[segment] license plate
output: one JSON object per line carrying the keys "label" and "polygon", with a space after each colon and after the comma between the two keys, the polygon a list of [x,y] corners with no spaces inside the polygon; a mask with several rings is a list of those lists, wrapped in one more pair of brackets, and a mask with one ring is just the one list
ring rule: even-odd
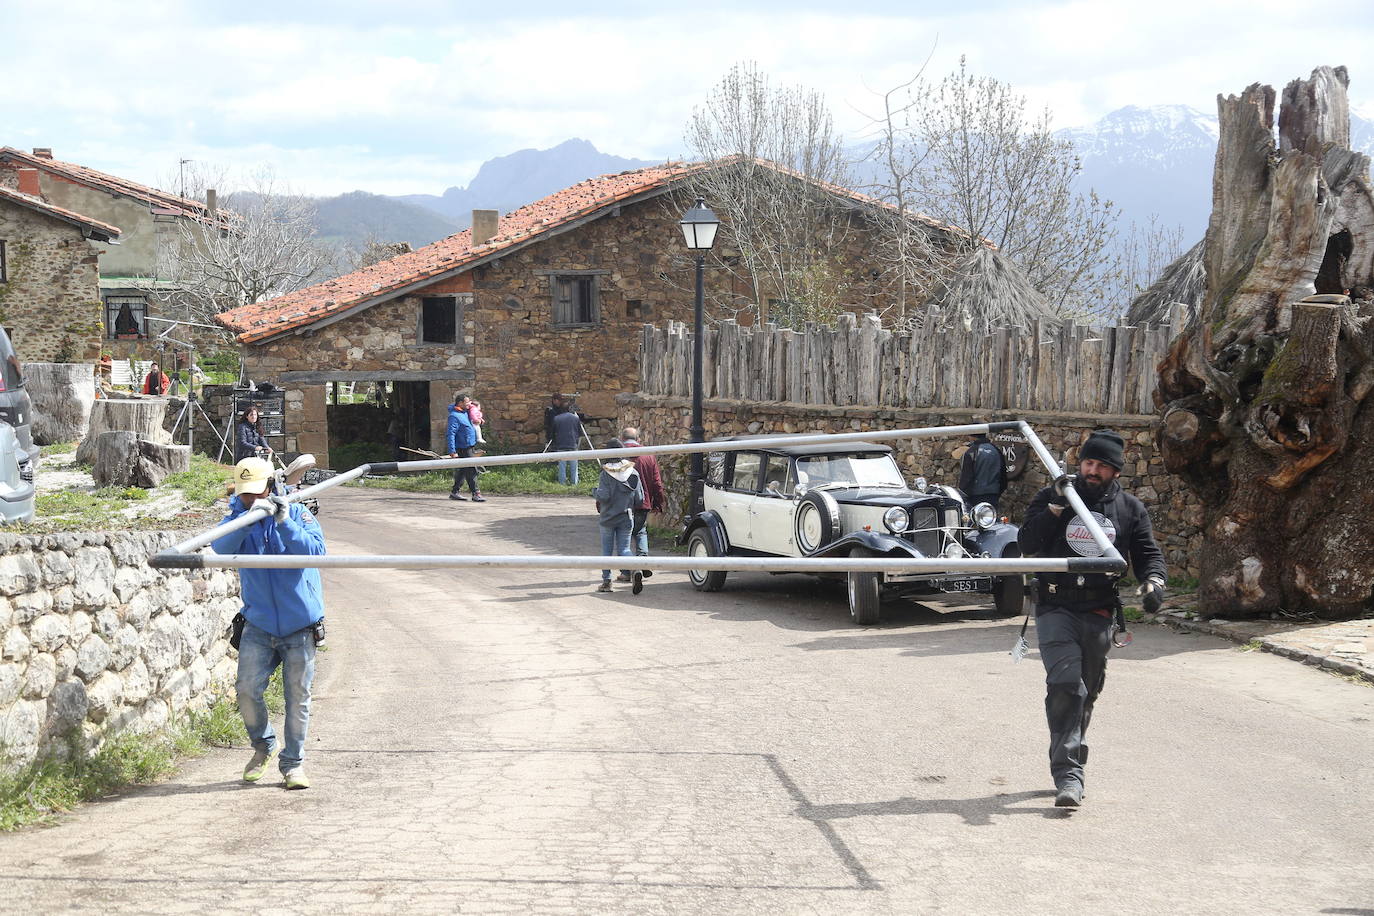
{"label": "license plate", "polygon": [[933,584],[945,592],[975,592],[988,589],[990,585],[989,580],[982,578],[972,579],[955,579],[939,580]]}

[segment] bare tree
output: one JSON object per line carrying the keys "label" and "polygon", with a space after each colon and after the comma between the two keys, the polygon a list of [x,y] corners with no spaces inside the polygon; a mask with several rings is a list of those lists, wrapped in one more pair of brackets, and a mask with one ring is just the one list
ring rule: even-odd
{"label": "bare tree", "polygon": [[890,208],[874,208],[872,217],[879,230],[880,242],[872,253],[893,293],[893,305],[884,318],[886,323],[899,327],[906,324],[910,306],[918,303],[924,293],[940,282],[949,278],[963,250],[949,244],[948,240],[917,213],[917,188],[923,177],[926,149],[910,128],[910,90],[920,79],[919,73],[909,81],[882,93],[882,114],[872,119],[879,136],[867,158],[877,168],[877,182],[862,189]]}
{"label": "bare tree", "polygon": [[[874,121],[881,136],[878,161],[882,173],[873,194],[906,210],[918,210],[947,224],[955,231],[946,238],[967,251],[990,243],[1014,260],[1061,315],[1101,314],[1106,293],[1119,268],[1112,246],[1118,210],[1109,202],[1074,188],[1080,165],[1070,141],[1054,137],[1049,111],[1029,116],[1024,99],[998,80],[970,75],[962,58],[958,70],[935,84],[919,78],[884,95],[884,113]],[[928,269],[930,250],[917,246],[908,253],[894,247],[899,256],[915,256],[915,264],[902,270]]]}
{"label": "bare tree", "polygon": [[[754,63],[734,65],[692,116],[685,139],[693,157],[719,164],[695,174],[686,192],[703,197],[722,219],[721,239],[716,245],[718,260],[734,274],[735,283],[749,289],[753,302],[726,304],[726,310],[757,309],[758,319],[794,324],[831,315],[844,295],[846,280],[836,252],[850,229],[851,213],[824,185],[845,185],[845,168],[841,137],[835,133],[831,113],[819,93],[799,87],[774,87]],[[770,298],[778,306],[770,313]]]}
{"label": "bare tree", "polygon": [[[315,240],[314,203],[280,186],[266,168],[250,176],[245,188],[219,198],[223,203],[203,219],[181,219],[176,233],[159,246],[157,276],[152,287],[164,300],[167,312],[208,323],[217,313],[299,289],[322,277],[334,263],[336,254]],[[204,186],[208,172],[200,168],[188,175],[187,196],[205,202],[212,189]]]}

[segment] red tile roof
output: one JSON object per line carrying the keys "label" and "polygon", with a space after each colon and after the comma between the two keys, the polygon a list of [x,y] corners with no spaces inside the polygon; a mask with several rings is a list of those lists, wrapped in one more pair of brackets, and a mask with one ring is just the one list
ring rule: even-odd
{"label": "red tile roof", "polygon": [[30,154],[10,147],[0,147],[0,163],[11,163],[18,167],[40,169],[79,184],[144,202],[156,211],[168,215],[184,216],[202,221],[228,225],[222,211],[212,216],[204,203],[184,198],[80,165]]}
{"label": "red tile roof", "polygon": [[[462,272],[533,241],[557,229],[633,199],[665,192],[676,182],[699,170],[724,165],[725,161],[710,163],[672,163],[588,179],[500,217],[496,235],[484,244],[473,246],[469,229],[421,248],[295,292],[221,313],[215,320],[236,334],[241,343],[256,342],[376,303],[449,274]],[[822,185],[832,192],[867,206],[889,206],[869,197],[838,186]],[[768,167],[788,171],[774,164],[765,162]]]}
{"label": "red tile roof", "polygon": [[100,241],[108,241],[120,235],[121,231],[118,227],[98,221],[75,212],[51,204],[41,198],[0,186],[0,199],[17,204],[79,227],[88,238],[94,238]]}

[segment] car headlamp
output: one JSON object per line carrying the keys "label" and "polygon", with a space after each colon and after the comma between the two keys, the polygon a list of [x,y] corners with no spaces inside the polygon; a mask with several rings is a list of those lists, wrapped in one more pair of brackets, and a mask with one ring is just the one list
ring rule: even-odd
{"label": "car headlamp", "polygon": [[889,532],[896,534],[906,531],[910,523],[910,516],[905,508],[895,506],[886,510],[883,516],[883,523]]}
{"label": "car headlamp", "polygon": [[986,529],[991,527],[997,522],[996,510],[988,503],[984,502],[976,505],[972,511],[972,519],[975,526],[980,529]]}
{"label": "car headlamp", "polygon": [[926,478],[922,476],[919,476],[914,479],[914,488],[917,492],[924,493],[928,491],[928,482]]}

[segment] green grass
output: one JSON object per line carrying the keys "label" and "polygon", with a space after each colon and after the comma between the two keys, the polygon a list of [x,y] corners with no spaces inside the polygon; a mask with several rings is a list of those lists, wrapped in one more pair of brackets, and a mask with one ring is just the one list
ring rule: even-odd
{"label": "green grass", "polygon": [[[556,474],[556,468],[552,463],[531,464],[494,467],[478,477],[478,488],[485,495],[566,495],[590,497],[600,474],[594,461],[579,462],[579,484],[575,487],[558,484]],[[349,485],[414,492],[448,493],[452,486],[453,471],[431,471],[419,473],[392,475],[355,482]]]}
{"label": "green grass", "polygon": [[[164,732],[153,735],[126,733],[107,740],[95,754],[84,753],[69,739],[66,754],[36,761],[11,774],[0,773],[0,831],[9,831],[43,823],[83,802],[111,795],[135,785],[151,784],[173,773],[181,761],[203,755],[209,748],[228,748],[249,743],[234,699],[222,696],[203,711],[191,711],[175,719]],[[280,668],[270,679],[264,698],[271,714],[279,715],[285,710]]]}
{"label": "green grass", "polygon": [[1167,582],[1168,589],[1175,594],[1187,594],[1196,592],[1200,583],[1193,577],[1170,577]]}
{"label": "green grass", "polygon": [[1247,642],[1237,647],[1238,651],[1249,652],[1260,650],[1263,646],[1263,643],[1258,639],[1252,639]]}
{"label": "green grass", "polygon": [[1124,618],[1129,622],[1138,622],[1145,620],[1145,615],[1140,607],[1133,606],[1123,606],[1123,612]]}
{"label": "green grass", "polygon": [[60,454],[67,454],[75,452],[77,446],[77,442],[66,442],[47,445],[41,447],[41,455],[46,456]]}
{"label": "green grass", "polygon": [[[124,529],[167,528],[169,520],[152,518],[129,518],[120,511],[150,497],[151,491],[138,487],[110,488],[92,491],[66,490],[39,494],[35,499],[36,517],[33,522],[11,526],[16,533],[35,533],[112,528]],[[231,469],[199,454],[191,454],[190,470],[170,475],[159,489],[181,489],[186,498],[193,522],[203,521],[216,500],[224,497]]]}

